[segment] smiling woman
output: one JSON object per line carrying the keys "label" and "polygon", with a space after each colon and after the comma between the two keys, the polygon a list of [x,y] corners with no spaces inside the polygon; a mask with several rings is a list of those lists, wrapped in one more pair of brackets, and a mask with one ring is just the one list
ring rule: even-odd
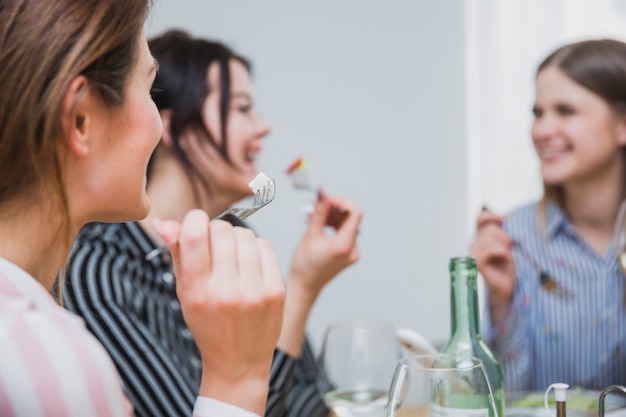
{"label": "smiling woman", "polygon": [[[584,41],[563,46],[544,59],[536,73],[532,140],[539,160],[544,187],[544,195],[541,201],[523,206],[504,218],[486,210],[477,218],[477,233],[469,252],[475,257],[488,289],[487,338],[503,368],[507,389],[513,391],[540,391],[555,381],[566,383],[573,387],[600,390],[609,385],[626,383],[626,311],[622,302],[625,280],[611,241],[620,202],[626,195],[626,43],[606,39]],[[547,286],[545,276],[553,280]]]}

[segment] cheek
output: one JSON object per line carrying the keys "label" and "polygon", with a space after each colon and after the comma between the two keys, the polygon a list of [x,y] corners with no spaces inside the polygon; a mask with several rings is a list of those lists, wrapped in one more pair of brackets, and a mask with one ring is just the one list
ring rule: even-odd
{"label": "cheek", "polygon": [[218,106],[216,101],[210,96],[206,101],[203,110],[203,115],[202,115],[205,126],[212,138],[219,144],[221,143],[221,122],[219,116]]}
{"label": "cheek", "polygon": [[142,102],[140,111],[142,116],[139,120],[143,120],[144,121],[140,127],[139,126],[140,131],[138,136],[141,136],[142,141],[142,145],[149,149],[151,153],[157,145],[161,138],[162,134],[162,121],[157,108],[152,99]]}

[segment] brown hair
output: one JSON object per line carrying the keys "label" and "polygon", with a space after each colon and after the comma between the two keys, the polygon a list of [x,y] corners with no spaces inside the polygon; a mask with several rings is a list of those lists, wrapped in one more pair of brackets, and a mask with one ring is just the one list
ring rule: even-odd
{"label": "brown hair", "polygon": [[109,106],[123,105],[125,85],[138,57],[138,41],[151,0],[0,0],[0,85],[2,89],[0,96],[0,210],[18,209],[16,204],[34,198],[43,190],[51,187],[58,198],[59,208],[65,219],[65,230],[69,224],[68,204],[64,189],[61,168],[62,164],[57,153],[57,141],[62,134],[61,115],[63,98],[72,80],[79,75],[85,76],[91,89]]}
{"label": "brown hair", "polygon": [[[536,75],[548,67],[556,67],[564,73],[575,82],[599,96],[610,106],[617,115],[626,115],[626,43],[610,39],[602,39],[600,40],[590,40],[568,44],[554,51],[539,65]],[[542,202],[542,213],[545,218],[545,208],[547,202],[554,202],[563,208],[564,201],[563,188],[557,185],[544,184],[544,196]],[[622,197],[626,197],[626,178],[622,178]],[[622,161],[626,165],[626,148],[622,148]],[[626,166],[622,170],[626,176]]]}

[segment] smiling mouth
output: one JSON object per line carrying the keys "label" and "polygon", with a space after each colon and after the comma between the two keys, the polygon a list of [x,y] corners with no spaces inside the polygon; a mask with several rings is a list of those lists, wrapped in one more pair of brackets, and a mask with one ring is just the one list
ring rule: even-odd
{"label": "smiling mouth", "polygon": [[245,157],[246,157],[246,161],[253,163],[254,163],[261,151],[260,149],[251,149],[247,151]]}
{"label": "smiling mouth", "polygon": [[571,150],[571,146],[564,145],[560,146],[544,147],[538,148],[538,154],[541,160],[549,161],[557,158],[566,154]]}

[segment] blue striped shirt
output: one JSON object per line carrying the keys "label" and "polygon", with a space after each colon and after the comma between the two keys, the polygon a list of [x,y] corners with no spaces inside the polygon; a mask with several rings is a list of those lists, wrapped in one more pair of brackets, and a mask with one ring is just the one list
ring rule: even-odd
{"label": "blue striped shirt", "polygon": [[[525,248],[526,255],[515,246],[513,250],[517,279],[514,297],[509,315],[503,324],[496,328],[491,326],[487,307],[484,333],[485,339],[502,365],[507,391],[544,391],[550,383],[561,382],[588,389],[601,389],[612,384],[626,385],[626,325],[625,278],[616,259],[614,248],[610,247],[603,257],[588,246],[559,207],[550,203],[547,208],[545,226],[540,225],[539,205],[534,203],[519,208],[509,215],[504,223],[504,229],[513,239]],[[547,273],[556,283],[556,289],[549,290],[549,286],[541,284],[540,271]]]}

